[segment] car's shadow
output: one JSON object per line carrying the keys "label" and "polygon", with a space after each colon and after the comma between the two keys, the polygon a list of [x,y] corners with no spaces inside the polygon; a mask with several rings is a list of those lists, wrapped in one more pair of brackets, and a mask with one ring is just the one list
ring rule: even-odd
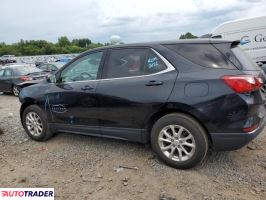
{"label": "car's shadow", "polygon": [[0,96],[13,96],[15,99],[15,97],[12,93],[8,93],[0,92]]}
{"label": "car's shadow", "polygon": [[[131,156],[133,160],[138,158],[140,155],[145,157],[144,158],[149,161],[152,166],[156,165],[160,165],[161,167],[166,166],[161,159],[156,156],[151,147],[151,145],[114,139],[99,137],[85,135],[81,135],[66,133],[57,133],[51,140],[56,143],[63,140],[63,141],[73,145],[74,146],[79,144],[81,146],[86,145],[90,145],[90,148],[102,148],[106,151],[111,154],[117,154],[127,156]],[[203,162],[194,168],[192,168],[197,170],[202,171],[207,168],[207,169],[216,171],[225,168],[225,169],[232,168],[237,168],[236,161],[234,160],[231,152],[219,152],[209,151],[206,157]]]}

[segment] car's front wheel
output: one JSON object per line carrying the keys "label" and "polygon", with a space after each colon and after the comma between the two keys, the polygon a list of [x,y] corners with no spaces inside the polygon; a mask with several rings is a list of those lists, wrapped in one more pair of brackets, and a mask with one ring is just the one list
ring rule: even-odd
{"label": "car's front wheel", "polygon": [[151,132],[151,142],[153,149],[161,159],[169,165],[176,168],[185,169],[191,168],[201,162],[205,157],[208,150],[208,139],[205,131],[199,123],[188,115],[177,113],[166,115],[158,120],[154,125]]}
{"label": "car's front wheel", "polygon": [[52,137],[53,133],[49,130],[46,117],[45,115],[40,108],[36,105],[32,105],[30,106],[29,106],[24,110],[22,118],[23,126],[29,136],[30,137],[35,140],[38,141],[44,141]]}

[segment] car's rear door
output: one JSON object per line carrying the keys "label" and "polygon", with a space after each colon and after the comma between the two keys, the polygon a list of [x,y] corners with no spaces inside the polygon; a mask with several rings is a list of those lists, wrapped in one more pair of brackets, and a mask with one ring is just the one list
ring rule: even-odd
{"label": "car's rear door", "polygon": [[109,50],[109,54],[103,70],[103,74],[96,91],[98,99],[98,106],[97,111],[100,122],[101,130],[103,135],[109,137],[113,137],[138,141],[142,140],[141,135],[142,131],[145,127],[146,118],[161,107],[167,100],[173,87],[177,74],[177,72],[171,64],[155,51],[149,48],[133,48],[117,48]]}

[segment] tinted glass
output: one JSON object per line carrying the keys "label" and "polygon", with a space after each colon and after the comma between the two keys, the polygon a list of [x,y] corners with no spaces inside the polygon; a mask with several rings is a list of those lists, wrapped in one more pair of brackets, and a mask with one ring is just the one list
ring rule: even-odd
{"label": "tinted glass", "polygon": [[167,45],[165,46],[174,51],[185,58],[196,64],[200,65],[204,67],[218,68],[235,69],[235,66],[217,49],[212,45],[210,44],[176,44],[172,45]]}
{"label": "tinted glass", "polygon": [[150,74],[157,73],[166,69],[167,67],[163,61],[152,51],[150,51],[148,56],[145,70],[145,74]]}
{"label": "tinted glass", "polygon": [[47,70],[48,68],[48,67],[45,63],[44,65],[40,65],[39,68],[42,70]]}
{"label": "tinted glass", "polygon": [[11,76],[12,75],[12,71],[10,69],[6,69],[5,72],[4,76],[7,77]]}
{"label": "tinted glass", "polygon": [[100,66],[101,61],[103,54],[103,52],[98,52],[96,53],[92,53],[81,58],[77,60],[62,71],[61,76],[61,81],[64,82],[79,81],[90,80],[94,80],[97,78],[98,70]]}
{"label": "tinted glass", "polygon": [[215,47],[232,62],[238,69],[243,70],[259,70],[259,68],[257,65],[246,52],[240,49],[239,46],[234,45],[231,43],[221,43],[217,44],[214,44]]}
{"label": "tinted glass", "polygon": [[144,73],[144,68],[149,50],[147,49],[139,49],[135,48],[137,49],[120,49],[112,50],[105,70],[104,71],[104,78],[110,78],[129,77],[136,76],[145,74]]}
{"label": "tinted glass", "polygon": [[227,57],[227,59],[239,69],[242,69],[242,66],[238,59],[232,51],[231,48],[231,43],[221,43],[217,44],[213,44],[223,55]]}
{"label": "tinted glass", "polygon": [[56,71],[57,69],[54,65],[50,64],[42,64],[44,65],[40,65],[39,68],[42,70],[49,70]]}
{"label": "tinted glass", "polygon": [[25,75],[34,73],[38,73],[42,71],[40,69],[36,67],[26,66],[19,66],[21,67],[13,68],[14,74],[19,75]]}
{"label": "tinted glass", "polygon": [[51,70],[56,71],[57,69],[58,68],[53,65],[49,65],[49,70]]}
{"label": "tinted glass", "polygon": [[233,49],[232,47],[232,51],[234,54],[238,59],[241,64],[242,64],[243,70],[260,70],[257,64],[253,61],[249,55],[238,47],[234,47]]}
{"label": "tinted glass", "polygon": [[0,76],[1,78],[4,74],[4,70],[2,70],[4,69],[0,70]]}

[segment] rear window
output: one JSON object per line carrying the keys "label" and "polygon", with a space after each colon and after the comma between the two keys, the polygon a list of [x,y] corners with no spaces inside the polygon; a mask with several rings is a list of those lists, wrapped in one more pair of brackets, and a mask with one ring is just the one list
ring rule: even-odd
{"label": "rear window", "polygon": [[260,70],[260,68],[258,66],[247,53],[238,47],[234,47],[236,48],[232,48],[232,51],[238,59],[241,64],[242,64],[243,70]]}
{"label": "rear window", "polygon": [[15,74],[20,75],[25,75],[29,74],[42,72],[43,71],[35,67],[25,66],[20,66],[22,67],[16,68],[14,70]]}
{"label": "rear window", "polygon": [[225,55],[224,55],[211,44],[174,44],[172,45],[164,45],[168,48],[174,51],[185,58],[196,64],[200,65],[204,67],[217,68],[236,69],[234,65],[227,59]]}
{"label": "rear window", "polygon": [[250,56],[238,46],[232,45],[232,43],[220,43],[218,44],[213,44],[222,54],[226,56],[228,60],[234,64],[238,69],[243,70],[260,70],[256,63],[252,60]]}

